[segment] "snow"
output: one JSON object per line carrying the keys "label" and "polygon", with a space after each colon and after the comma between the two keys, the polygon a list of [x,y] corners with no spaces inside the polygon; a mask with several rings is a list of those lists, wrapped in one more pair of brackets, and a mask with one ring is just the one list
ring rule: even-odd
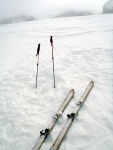
{"label": "snow", "polygon": [[[51,116],[55,113],[62,103],[70,90],[74,87],[75,95],[50,134],[41,148],[41,150],[49,150],[61,129],[64,125],[66,120],[66,114],[67,114],[74,110],[76,102],[79,100],[90,81],[94,81],[95,85],[80,111],[79,112],[61,145],[60,150],[109,150],[113,149],[113,94],[112,96],[113,90],[113,14],[107,15],[99,15],[79,17],[60,18],[44,20],[40,20],[29,22],[0,26],[0,49],[1,53],[0,58],[0,150],[32,150],[38,139],[40,130],[45,129],[51,120]],[[55,62],[56,89],[53,88],[52,63],[51,56],[51,48],[49,40],[49,35],[53,35],[55,48],[54,52]],[[36,51],[38,43],[41,43],[38,85],[37,89],[35,88],[36,68],[37,59],[36,56]]]}

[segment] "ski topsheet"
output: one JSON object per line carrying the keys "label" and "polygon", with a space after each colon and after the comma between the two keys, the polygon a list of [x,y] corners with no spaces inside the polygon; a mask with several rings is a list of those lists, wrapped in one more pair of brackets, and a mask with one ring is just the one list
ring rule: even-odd
{"label": "ski topsheet", "polygon": [[42,145],[44,142],[46,138],[53,128],[55,124],[65,109],[69,102],[70,102],[74,95],[74,89],[72,89],[68,94],[64,101],[58,110],[55,114],[55,115],[52,116],[52,121],[51,122],[45,130],[40,131],[40,136],[37,143],[36,144],[33,148],[32,150],[39,150]]}
{"label": "ski topsheet", "polygon": [[95,82],[91,81],[88,86],[83,95],[81,98],[81,100],[77,103],[76,104],[75,111],[74,109],[73,113],[67,115],[68,119],[67,117],[67,121],[65,125],[59,134],[57,138],[50,149],[51,150],[58,150],[64,138],[72,123],[79,110],[81,107],[81,106],[87,97],[94,85],[94,83]]}

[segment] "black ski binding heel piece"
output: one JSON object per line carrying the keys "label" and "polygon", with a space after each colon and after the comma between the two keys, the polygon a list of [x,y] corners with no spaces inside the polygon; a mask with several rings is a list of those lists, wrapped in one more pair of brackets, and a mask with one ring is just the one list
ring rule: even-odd
{"label": "black ski binding heel piece", "polygon": [[40,136],[43,135],[47,135],[49,133],[49,129],[47,127],[44,132],[44,130],[40,131]]}
{"label": "black ski binding heel piece", "polygon": [[72,114],[67,114],[68,120],[70,117],[73,121],[75,114],[76,113],[70,113]]}

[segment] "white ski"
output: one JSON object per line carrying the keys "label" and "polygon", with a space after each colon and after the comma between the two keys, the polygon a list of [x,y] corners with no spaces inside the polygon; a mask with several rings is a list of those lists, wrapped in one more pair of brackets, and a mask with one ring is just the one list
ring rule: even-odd
{"label": "white ski", "polygon": [[55,124],[65,109],[69,102],[70,102],[74,95],[74,89],[72,89],[68,94],[64,101],[58,110],[55,114],[55,115],[52,116],[52,120],[48,127],[44,130],[40,131],[40,136],[38,141],[35,146],[34,146],[32,150],[39,150],[42,145],[44,142],[46,138],[51,131],[55,125]]}
{"label": "white ski", "polygon": [[81,106],[87,97],[94,85],[94,83],[95,82],[91,81],[88,86],[83,95],[81,98],[81,99],[77,104],[76,102],[76,107],[73,113],[67,115],[68,119],[67,117],[67,121],[65,125],[61,131],[59,135],[55,141],[50,149],[51,150],[58,150],[64,138],[72,123],[74,119],[81,107]]}

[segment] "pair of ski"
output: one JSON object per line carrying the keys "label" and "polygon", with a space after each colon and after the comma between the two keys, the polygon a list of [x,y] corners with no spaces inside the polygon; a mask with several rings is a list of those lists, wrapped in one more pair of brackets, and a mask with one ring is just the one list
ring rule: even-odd
{"label": "pair of ski", "polygon": [[[64,138],[72,123],[74,119],[81,107],[83,103],[89,94],[94,85],[94,83],[92,80],[87,87],[85,91],[80,100],[80,102],[79,100],[76,104],[75,110],[72,113],[67,115],[67,121],[65,125],[59,134],[57,138],[50,149],[51,150],[58,150]],[[55,125],[55,124],[65,109],[69,102],[70,102],[74,95],[74,89],[72,89],[68,94],[61,106],[58,110],[54,116],[52,116],[52,121],[49,125],[45,130],[40,131],[40,136],[38,141],[32,150],[39,150],[47,137]]]}

